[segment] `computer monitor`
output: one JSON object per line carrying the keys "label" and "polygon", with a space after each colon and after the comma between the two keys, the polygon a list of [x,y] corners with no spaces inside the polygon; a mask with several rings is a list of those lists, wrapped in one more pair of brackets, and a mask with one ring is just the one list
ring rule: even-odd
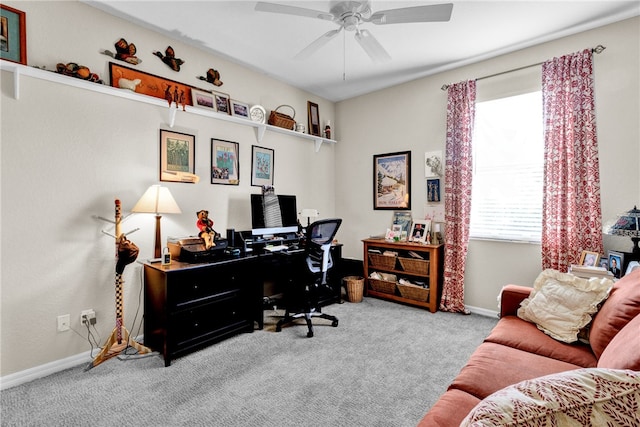
{"label": "computer monitor", "polygon": [[251,203],[252,235],[265,237],[296,233],[298,229],[297,207],[295,195],[277,195],[277,205],[269,206],[265,205],[265,197],[261,194],[251,194]]}

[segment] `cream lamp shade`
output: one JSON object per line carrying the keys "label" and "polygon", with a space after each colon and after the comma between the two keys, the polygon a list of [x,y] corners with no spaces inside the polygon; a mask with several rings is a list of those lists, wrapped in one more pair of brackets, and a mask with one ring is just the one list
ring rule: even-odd
{"label": "cream lamp shade", "polygon": [[158,260],[161,256],[161,229],[160,224],[161,214],[168,213],[176,214],[182,212],[167,187],[163,187],[159,185],[151,185],[133,207],[132,212],[137,213],[152,213],[156,214],[156,229],[154,253],[154,258]]}

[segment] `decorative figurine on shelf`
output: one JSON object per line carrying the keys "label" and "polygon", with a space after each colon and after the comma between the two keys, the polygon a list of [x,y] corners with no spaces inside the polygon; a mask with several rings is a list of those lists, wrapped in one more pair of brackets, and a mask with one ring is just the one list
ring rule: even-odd
{"label": "decorative figurine on shelf", "polygon": [[136,46],[132,43],[128,43],[124,38],[120,38],[114,45],[116,52],[114,53],[109,50],[105,50],[101,52],[106,55],[114,58],[131,64],[136,65],[143,61],[139,59],[134,55],[137,51]]}
{"label": "decorative figurine on shelf", "polygon": [[211,68],[206,72],[206,77],[202,76],[197,76],[197,78],[201,80],[206,81],[216,86],[220,86],[224,84],[223,83],[220,79],[220,73],[216,70],[212,68]]}
{"label": "decorative figurine on shelf", "polygon": [[168,46],[165,51],[164,56],[161,52],[155,51],[152,53],[157,56],[168,66],[175,71],[179,73],[181,65],[185,63],[183,60],[175,57],[175,53],[172,47]]}
{"label": "decorative figurine on shelf", "polygon": [[97,83],[102,84],[103,82],[96,73],[92,73],[88,67],[80,65],[72,62],[67,64],[61,63],[56,64],[56,71],[57,73],[93,82]]}
{"label": "decorative figurine on shelf", "polygon": [[197,212],[198,219],[196,224],[200,232],[198,236],[203,239],[206,249],[210,249],[210,248],[215,246],[215,241],[217,234],[213,228],[214,223],[208,216],[209,212],[206,210],[201,210]]}
{"label": "decorative figurine on shelf", "polygon": [[325,138],[330,139],[331,139],[331,131],[330,120],[328,120],[325,127],[324,131],[325,135]]}

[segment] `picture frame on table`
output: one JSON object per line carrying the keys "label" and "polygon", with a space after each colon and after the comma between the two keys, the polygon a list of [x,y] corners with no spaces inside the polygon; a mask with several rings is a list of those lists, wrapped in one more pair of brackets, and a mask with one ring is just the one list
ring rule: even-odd
{"label": "picture frame on table", "polygon": [[216,101],[214,95],[210,92],[192,88],[191,93],[193,107],[207,110],[216,112]]}
{"label": "picture frame on table", "polygon": [[235,142],[213,138],[211,138],[211,184],[234,185],[239,185],[239,179],[240,175],[239,168],[239,144]]}
{"label": "picture frame on table", "polygon": [[27,65],[26,26],[26,16],[25,12],[19,10],[0,3],[0,58],[6,60],[20,64]]}
{"label": "picture frame on table", "polygon": [[413,220],[411,212],[407,211],[394,211],[393,214],[392,226],[399,225],[401,235],[400,240],[404,241],[408,240],[408,238]]}
{"label": "picture frame on table", "polygon": [[602,254],[600,256],[599,264],[598,262],[599,267],[609,270],[608,257]]}
{"label": "picture frame on table", "polygon": [[195,174],[195,135],[160,129],[160,181],[193,183],[197,182],[197,178]]}
{"label": "picture frame on table", "polygon": [[426,243],[430,232],[431,220],[414,220],[411,227],[411,231],[409,239],[411,242]]}
{"label": "picture frame on table", "polygon": [[583,250],[580,257],[579,264],[579,265],[583,266],[594,267],[598,266],[598,263],[600,258],[600,254],[597,252],[587,251]]}
{"label": "picture frame on table", "polygon": [[608,266],[609,266],[608,270],[613,274],[614,278],[618,279],[622,277],[623,275],[622,269],[624,265],[624,253],[616,251],[608,251]]}
{"label": "picture frame on table", "polygon": [[409,151],[391,153],[374,155],[373,158],[373,210],[411,210],[411,152]]}
{"label": "picture frame on table", "polygon": [[231,115],[237,117],[245,118],[249,119],[249,105],[246,103],[231,99],[230,101],[231,105]]}
{"label": "picture frame on table", "polygon": [[214,96],[216,108],[216,111],[223,114],[231,114],[230,95],[221,92],[213,91],[211,92]]}
{"label": "picture frame on table", "polygon": [[260,187],[265,186],[273,186],[274,180],[274,150],[268,148],[252,145],[252,157],[251,180],[251,186],[256,186]]}
{"label": "picture frame on table", "polygon": [[319,115],[319,109],[318,104],[308,101],[308,124],[309,134],[316,136],[320,136],[321,135]]}

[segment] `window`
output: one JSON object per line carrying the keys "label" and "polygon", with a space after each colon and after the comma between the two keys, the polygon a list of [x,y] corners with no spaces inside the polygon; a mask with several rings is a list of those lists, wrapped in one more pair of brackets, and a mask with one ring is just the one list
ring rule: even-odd
{"label": "window", "polygon": [[473,146],[474,169],[470,231],[471,238],[535,242],[540,242],[542,217],[543,163],[544,155],[542,109],[542,94],[538,92],[481,102],[476,104],[476,119]]}

